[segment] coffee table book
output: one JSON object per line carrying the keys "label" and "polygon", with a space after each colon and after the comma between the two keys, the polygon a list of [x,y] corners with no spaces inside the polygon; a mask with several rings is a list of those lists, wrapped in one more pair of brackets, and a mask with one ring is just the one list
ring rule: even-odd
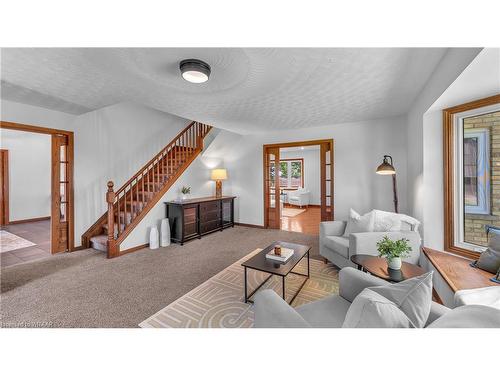
{"label": "coffee table book", "polygon": [[275,254],[274,249],[273,249],[269,252],[266,254],[266,258],[274,261],[278,261],[284,263],[285,263],[292,257],[294,253],[294,249],[284,248],[282,246],[281,251],[281,255],[279,255]]}

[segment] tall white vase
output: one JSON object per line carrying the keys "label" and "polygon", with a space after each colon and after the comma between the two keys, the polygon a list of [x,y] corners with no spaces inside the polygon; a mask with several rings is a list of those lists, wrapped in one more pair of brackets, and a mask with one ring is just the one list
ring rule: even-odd
{"label": "tall white vase", "polygon": [[165,247],[170,246],[171,242],[171,236],[170,231],[169,220],[170,219],[166,218],[161,220],[161,234],[160,245],[161,247]]}
{"label": "tall white vase", "polygon": [[152,226],[150,232],[150,240],[149,245],[150,249],[158,249],[159,247],[159,233],[156,225],[154,226]]}

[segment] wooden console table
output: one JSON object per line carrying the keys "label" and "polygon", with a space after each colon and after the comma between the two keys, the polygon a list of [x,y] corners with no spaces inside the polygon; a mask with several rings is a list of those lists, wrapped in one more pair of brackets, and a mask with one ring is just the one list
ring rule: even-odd
{"label": "wooden console table", "polygon": [[208,197],[166,202],[166,216],[169,220],[171,231],[171,240],[182,245],[187,241],[191,240],[216,231],[221,231],[226,228],[234,226],[234,196],[224,196],[219,198],[213,197]]}

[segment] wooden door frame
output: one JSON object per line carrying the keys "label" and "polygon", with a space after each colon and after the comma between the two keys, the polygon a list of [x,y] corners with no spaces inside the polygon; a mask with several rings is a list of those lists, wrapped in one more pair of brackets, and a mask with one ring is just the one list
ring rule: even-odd
{"label": "wooden door frame", "polygon": [[[4,121],[0,121],[0,128],[21,131],[51,135],[62,135],[67,137],[68,141],[67,149],[68,167],[67,173],[68,173],[68,223],[68,250],[71,251],[75,250],[74,243],[74,133],[70,131],[39,126]],[[54,200],[58,198],[51,190],[51,212],[54,205]],[[51,161],[51,183],[54,176],[54,169],[55,167]],[[51,136],[51,150],[52,148],[52,138]]]}
{"label": "wooden door frame", "polygon": [[455,138],[454,120],[456,115],[459,113],[500,103],[500,95],[493,96],[454,106],[443,110],[443,149],[444,193],[444,250],[458,255],[473,259],[479,259],[479,253],[468,249],[465,249],[455,245],[455,214],[454,210],[455,188],[454,184],[455,176],[455,160],[454,156],[455,150],[455,146],[454,142]]}
{"label": "wooden door frame", "polygon": [[2,160],[3,164],[1,168],[2,170],[2,184],[0,188],[2,192],[1,196],[2,198],[0,203],[3,207],[2,214],[4,214],[0,218],[0,225],[5,225],[9,224],[9,164],[8,160],[9,154],[7,149],[0,149],[0,153],[3,154]]}
{"label": "wooden door frame", "polygon": [[[334,220],[334,204],[333,200],[334,194],[334,139],[321,139],[317,140],[298,141],[281,143],[267,144],[263,144],[263,180],[264,218],[264,228],[268,227],[267,211],[266,188],[265,186],[266,182],[266,160],[267,150],[273,148],[278,148],[278,152],[280,152],[282,148],[311,146],[320,146],[320,173],[321,198],[320,207],[322,207],[324,202],[326,203],[326,192],[324,186],[326,186],[326,178],[325,174],[326,162],[323,157],[321,152],[321,148],[327,145],[330,149],[332,162],[330,166],[330,190],[332,211],[331,216],[331,220]],[[279,202],[275,204],[278,206]]]}

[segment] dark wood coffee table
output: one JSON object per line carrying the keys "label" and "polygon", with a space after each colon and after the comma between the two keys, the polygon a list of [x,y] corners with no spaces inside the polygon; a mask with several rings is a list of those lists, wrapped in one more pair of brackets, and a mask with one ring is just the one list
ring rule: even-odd
{"label": "dark wood coffee table", "polygon": [[[304,280],[299,288],[288,303],[291,304],[294,300],[306,282],[310,275],[310,264],[309,253],[311,246],[297,244],[279,241],[276,241],[243,263],[241,264],[244,268],[244,291],[245,303],[249,302],[254,303],[250,299],[273,275],[282,277],[282,297],[286,302],[286,293],[285,278],[290,273],[305,276]],[[280,262],[267,259],[265,255],[273,249],[277,245],[294,250],[294,255],[285,263]],[[247,288],[247,270],[248,268],[271,274],[249,294]],[[294,267],[307,255],[307,274],[298,273],[293,271]]]}
{"label": "dark wood coffee table", "polygon": [[386,259],[370,255],[354,255],[349,259],[358,266],[358,269],[369,273],[385,280],[392,282],[399,282],[414,277],[419,276],[427,272],[426,270],[416,265],[402,261],[402,266],[400,270],[393,270],[388,268]]}

